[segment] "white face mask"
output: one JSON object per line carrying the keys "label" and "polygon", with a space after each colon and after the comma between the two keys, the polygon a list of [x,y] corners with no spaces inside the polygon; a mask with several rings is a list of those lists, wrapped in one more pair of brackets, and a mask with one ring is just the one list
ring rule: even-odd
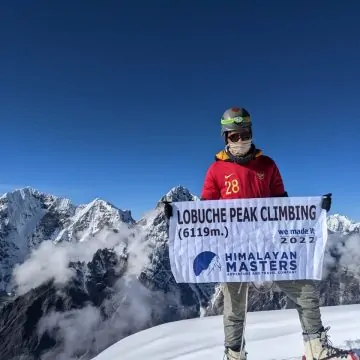
{"label": "white face mask", "polygon": [[244,155],[250,150],[252,143],[252,139],[248,140],[246,140],[244,141],[240,140],[239,142],[233,143],[229,141],[228,144],[229,151],[235,156],[240,156]]}

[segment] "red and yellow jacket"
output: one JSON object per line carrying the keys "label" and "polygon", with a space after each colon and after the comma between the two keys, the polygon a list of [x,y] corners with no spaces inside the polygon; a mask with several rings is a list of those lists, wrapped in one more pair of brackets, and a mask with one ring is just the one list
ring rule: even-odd
{"label": "red and yellow jacket", "polygon": [[263,155],[261,150],[257,150],[255,158],[246,164],[238,164],[233,162],[224,150],[216,154],[214,163],[210,165],[209,169],[207,170],[201,195],[201,199],[206,200],[253,198],[258,198],[288,196],[285,192],[283,181],[277,165],[270,157]]}

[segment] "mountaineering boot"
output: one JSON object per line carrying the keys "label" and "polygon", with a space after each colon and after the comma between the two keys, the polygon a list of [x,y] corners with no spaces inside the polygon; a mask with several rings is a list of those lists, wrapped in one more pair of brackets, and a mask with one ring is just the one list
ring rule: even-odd
{"label": "mountaineering boot", "polygon": [[315,334],[303,334],[304,340],[305,351],[305,355],[303,355],[302,360],[359,360],[359,356],[354,352],[350,350],[345,350],[337,348],[332,346],[327,333],[330,328],[328,327]]}
{"label": "mountaineering boot", "polygon": [[229,348],[226,348],[225,351],[226,360],[247,360],[247,353],[244,351],[246,350],[239,351],[235,351]]}

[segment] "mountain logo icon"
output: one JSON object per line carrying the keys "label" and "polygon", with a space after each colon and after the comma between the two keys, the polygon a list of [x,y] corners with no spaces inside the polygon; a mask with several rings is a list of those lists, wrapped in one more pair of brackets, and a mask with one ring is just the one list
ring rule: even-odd
{"label": "mountain logo icon", "polygon": [[196,256],[193,262],[193,269],[195,276],[199,276],[202,272],[206,271],[208,276],[208,274],[209,274],[217,268],[221,271],[221,265],[219,256],[213,252],[209,251],[203,251]]}

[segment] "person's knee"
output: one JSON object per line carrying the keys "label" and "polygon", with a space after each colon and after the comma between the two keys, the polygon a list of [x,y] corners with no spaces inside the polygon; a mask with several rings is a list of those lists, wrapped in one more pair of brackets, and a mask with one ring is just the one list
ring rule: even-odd
{"label": "person's knee", "polygon": [[317,285],[314,281],[303,281],[303,282],[299,284],[299,291],[301,291],[302,296],[310,299],[314,299],[319,297],[319,289]]}

